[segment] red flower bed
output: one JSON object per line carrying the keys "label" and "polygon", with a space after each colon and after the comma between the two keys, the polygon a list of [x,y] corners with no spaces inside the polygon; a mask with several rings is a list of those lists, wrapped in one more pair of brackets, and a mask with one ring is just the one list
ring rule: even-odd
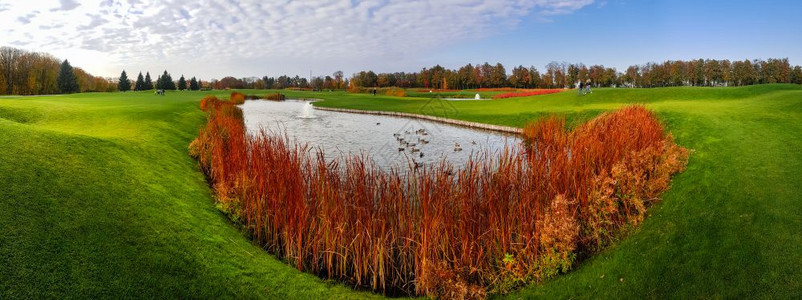
{"label": "red flower bed", "polygon": [[523,97],[541,95],[556,93],[563,91],[562,89],[541,89],[537,90],[533,90],[524,92],[515,92],[500,94],[491,97],[494,99],[501,99],[519,97]]}

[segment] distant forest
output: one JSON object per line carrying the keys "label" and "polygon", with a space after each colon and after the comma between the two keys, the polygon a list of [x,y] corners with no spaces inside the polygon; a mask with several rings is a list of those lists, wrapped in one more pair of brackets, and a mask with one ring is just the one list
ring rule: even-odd
{"label": "distant forest", "polygon": [[702,59],[686,61],[669,61],[630,66],[623,72],[619,72],[614,68],[607,68],[602,65],[587,66],[583,64],[553,62],[547,65],[542,74],[536,67],[517,66],[509,74],[501,63],[493,65],[486,63],[474,66],[469,64],[456,70],[447,69],[438,65],[430,68],[424,68],[420,72],[375,73],[371,71],[363,71],[356,74],[351,79],[354,86],[365,87],[387,87],[447,89],[496,88],[506,87],[523,88],[573,88],[580,82],[590,81],[594,86],[609,87],[636,87],[640,88],[676,86],[738,86],[768,83],[793,83],[802,84],[802,67],[790,65],[787,58],[779,59],[733,61],[725,60]]}
{"label": "distant forest", "polygon": [[[108,92],[117,90],[117,83],[102,77],[94,76],[79,68],[72,68],[66,60],[62,61],[47,53],[31,52],[9,47],[1,47],[0,52],[0,95],[31,95],[54,94],[74,92]],[[60,72],[63,68],[75,75],[68,79],[72,82],[65,87],[59,85]]]}
{"label": "distant forest", "polygon": [[551,62],[540,72],[537,68],[520,66],[513,68],[509,74],[502,64],[469,64],[457,69],[448,69],[438,65],[415,72],[376,73],[372,71],[363,71],[353,74],[351,78],[346,78],[341,70],[329,76],[317,76],[310,79],[298,76],[258,77],[237,78],[231,77],[205,82],[193,78],[186,80],[183,75],[176,83],[166,71],[153,84],[149,73],[144,76],[140,73],[135,81],[128,79],[124,70],[121,79],[105,78],[92,75],[79,68],[72,68],[67,61],[61,61],[47,53],[32,52],[4,46],[0,50],[0,95],[32,95],[80,92],[107,92],[119,90],[182,89],[196,90],[204,88],[221,89],[285,89],[289,88],[323,90],[338,90],[350,87],[384,87],[448,89],[497,88],[505,87],[520,88],[574,88],[580,82],[590,81],[594,86],[642,88],[676,86],[738,86],[769,83],[791,83],[802,84],[802,67],[790,65],[788,59],[746,60],[739,61],[704,59],[685,61],[669,61],[630,66],[623,72],[600,65],[587,66],[581,63]]}
{"label": "distant forest", "polygon": [[780,59],[732,61],[726,60],[701,59],[686,61],[669,61],[630,66],[623,72],[600,65],[587,66],[581,63],[551,62],[542,73],[535,67],[514,67],[509,74],[506,68],[500,63],[493,65],[486,63],[474,66],[470,64],[455,70],[445,68],[438,65],[415,72],[376,73],[372,71],[363,71],[353,74],[351,78],[344,78],[341,70],[329,76],[319,76],[308,79],[297,76],[264,77],[260,78],[252,77],[239,79],[232,77],[228,77],[210,82],[214,89],[232,88],[257,89],[269,88],[278,89],[292,88],[332,90],[350,87],[383,87],[447,89],[499,88],[503,87],[524,88],[575,88],[578,83],[590,80],[593,86],[643,88],[677,86],[739,86],[769,83],[793,83],[802,84],[802,67],[790,65],[787,58]]}

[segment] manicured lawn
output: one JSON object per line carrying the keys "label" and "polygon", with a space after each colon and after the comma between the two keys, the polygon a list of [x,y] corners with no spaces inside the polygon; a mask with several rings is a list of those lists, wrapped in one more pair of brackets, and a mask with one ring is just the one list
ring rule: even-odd
{"label": "manicured lawn", "polygon": [[571,91],[550,95],[493,101],[453,102],[380,99],[365,101],[346,99],[322,102],[315,105],[415,112],[448,112],[454,118],[519,127],[534,117],[554,113],[564,114],[574,122],[586,120],[602,111],[616,108],[629,103],[642,103],[656,111],[680,144],[694,150],[687,170],[674,179],[671,190],[664,195],[663,202],[652,209],[642,226],[631,231],[627,237],[600,255],[585,262],[575,271],[542,285],[527,288],[509,297],[580,298],[641,298],[645,296],[661,298],[748,298],[756,296],[775,298],[799,298],[802,294],[802,184],[802,87],[795,85],[766,85],[738,88],[597,89],[592,94],[581,97]]}
{"label": "manicured lawn", "polygon": [[[375,296],[298,272],[254,246],[216,210],[208,187],[186,148],[205,119],[196,104],[205,93],[175,92],[159,98],[147,92],[13,98],[0,98],[0,246],[0,298],[82,297],[183,297],[354,298]],[[340,92],[284,92],[288,97],[323,98],[322,106],[421,113],[509,126],[522,126],[535,117],[555,113],[564,114],[573,124],[630,103],[642,103],[656,111],[680,144],[694,150],[687,171],[676,177],[661,203],[650,210],[650,216],[622,240],[568,274],[541,285],[524,288],[509,297],[588,298],[752,298],[802,298],[802,161],[802,87],[795,85],[766,85],[736,88],[595,89],[593,94],[580,97],[573,91],[541,96],[487,101],[450,101],[347,94]],[[244,91],[249,94],[262,94],[266,91]]]}
{"label": "manicured lawn", "polygon": [[126,297],[149,298],[330,298],[375,297],[369,293],[352,291],[349,287],[324,281],[289,267],[250,243],[214,206],[209,189],[195,162],[187,154],[187,146],[205,119],[197,104],[204,93],[169,93],[163,98],[144,92],[17,98],[0,98],[0,269],[0,298],[113,298]]}

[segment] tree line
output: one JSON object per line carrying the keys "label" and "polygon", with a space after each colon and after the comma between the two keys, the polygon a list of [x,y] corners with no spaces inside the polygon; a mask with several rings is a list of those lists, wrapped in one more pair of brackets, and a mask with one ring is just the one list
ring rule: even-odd
{"label": "tree line", "polygon": [[791,83],[802,84],[802,67],[790,65],[787,58],[773,59],[765,60],[747,60],[739,61],[704,59],[685,61],[669,61],[629,66],[624,73],[602,65],[587,66],[581,63],[550,62],[542,73],[535,66],[525,67],[521,65],[513,68],[509,74],[501,63],[493,65],[487,63],[476,65],[468,64],[458,69],[448,69],[439,65],[416,72],[375,73],[371,71],[363,71],[353,74],[351,81],[355,87],[388,87],[446,89],[499,88],[503,87],[524,88],[574,88],[580,82],[590,81],[594,86],[609,87],[639,87],[696,86],[738,86],[768,83]]}
{"label": "tree line", "polygon": [[229,77],[205,83],[194,77],[188,80],[183,75],[175,82],[166,70],[154,82],[148,72],[143,76],[141,71],[135,80],[130,79],[124,70],[118,80],[94,76],[79,68],[73,68],[67,60],[61,61],[47,53],[33,52],[4,46],[0,50],[0,95],[30,95],[84,92],[137,91],[156,89],[165,90],[199,90],[205,87],[216,89],[282,89],[293,88],[323,90],[345,89],[350,86],[365,87],[385,87],[449,89],[498,88],[504,87],[523,88],[574,88],[580,82],[590,81],[594,86],[609,87],[725,86],[738,86],[768,83],[791,83],[802,84],[802,66],[791,66],[787,58],[776,58],[735,61],[707,59],[669,61],[630,66],[623,72],[601,65],[587,66],[581,63],[550,62],[541,73],[535,66],[525,67],[521,65],[511,68],[510,73],[501,63],[468,64],[457,69],[449,69],[438,65],[415,72],[376,73],[372,71],[361,71],[346,79],[341,70],[330,75],[307,78],[284,75],[277,77],[253,77],[241,78]]}
{"label": "tree line", "polygon": [[33,52],[10,47],[0,47],[0,95],[27,95],[60,94],[87,92],[104,92],[136,90],[136,91],[156,89],[169,90],[201,90],[203,83],[194,77],[188,80],[183,75],[175,82],[167,71],[158,77],[154,83],[148,71],[144,77],[140,72],[135,82],[129,79],[126,72],[122,72],[119,79],[106,78],[98,76],[94,76],[80,68],[74,67],[66,60],[61,61],[50,54],[39,52]]}
{"label": "tree line", "polygon": [[255,77],[237,78],[229,76],[223,78],[219,80],[212,80],[210,84],[212,88],[217,89],[286,89],[290,88],[311,89],[320,90],[324,89],[329,90],[344,89],[348,86],[349,82],[342,71],[335,71],[332,75],[322,76],[315,76],[310,79],[302,77],[297,75],[293,77],[286,75],[275,77],[264,76],[260,78]]}
{"label": "tree line", "polygon": [[125,70],[123,70],[118,80],[117,90],[122,91],[128,91],[132,90],[136,91],[153,90],[190,90],[194,91],[202,89],[202,82],[194,77],[187,81],[183,74],[181,76],[177,82],[173,81],[171,75],[165,70],[162,75],[159,75],[155,83],[155,85],[148,71],[144,77],[140,71],[135,82],[129,79]]}
{"label": "tree line", "polygon": [[281,89],[294,88],[320,90],[344,89],[350,86],[363,87],[384,87],[450,89],[501,88],[505,87],[520,88],[575,88],[579,82],[590,81],[594,86],[605,87],[635,87],[700,86],[738,86],[767,83],[793,83],[802,84],[802,67],[790,65],[787,58],[779,59],[734,61],[724,60],[703,59],[684,61],[669,61],[630,66],[623,72],[601,65],[588,66],[581,63],[550,62],[541,73],[535,66],[525,67],[521,65],[512,68],[509,73],[501,62],[494,65],[486,63],[474,65],[468,64],[458,69],[448,69],[438,65],[415,72],[376,73],[370,70],[355,73],[349,78],[344,78],[342,70],[326,76],[315,76],[309,79],[298,76],[258,77],[237,78],[229,76],[219,80],[211,80],[210,87],[216,89]]}
{"label": "tree line", "polygon": [[116,88],[115,84],[105,77],[94,76],[79,68],[73,68],[67,60],[61,61],[48,53],[32,52],[10,47],[0,47],[0,95],[31,95],[86,92],[103,92],[114,91]]}

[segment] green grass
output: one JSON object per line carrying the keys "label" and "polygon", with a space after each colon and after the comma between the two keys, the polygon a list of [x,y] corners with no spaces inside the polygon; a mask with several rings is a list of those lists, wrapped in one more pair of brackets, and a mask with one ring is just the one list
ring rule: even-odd
{"label": "green grass", "polygon": [[[139,297],[336,298],[357,298],[374,296],[298,272],[255,247],[215,209],[209,188],[185,149],[204,119],[196,104],[203,93],[175,93],[159,98],[148,93],[94,94],[0,99],[0,229],[0,298],[131,296]],[[645,222],[600,254],[582,263],[576,270],[545,283],[524,288],[509,298],[755,298],[802,298],[802,170],[802,87],[795,85],[766,85],[734,88],[599,89],[581,98],[572,91],[549,95],[488,101],[445,101],[325,92],[284,92],[288,97],[323,98],[318,106],[424,113],[508,126],[522,126],[533,118],[554,113],[563,114],[574,124],[630,103],[642,103],[656,112],[680,144],[694,150],[687,171],[677,176],[662,202],[651,209]],[[245,91],[250,94],[261,94],[265,91]]]}
{"label": "green grass", "polygon": [[19,98],[0,97],[0,269],[0,298],[111,298],[126,297],[159,298],[335,298],[374,297],[371,293],[353,291],[347,286],[324,281],[289,267],[252,244],[215,209],[208,186],[193,160],[187,154],[187,146],[205,119],[197,104],[203,93],[169,93],[163,98],[147,93],[115,93]]}
{"label": "green grass", "polygon": [[490,92],[484,91],[478,92],[474,90],[464,90],[452,92],[443,92],[435,91],[429,92],[422,88],[409,88],[411,89],[406,89],[407,97],[434,98],[462,98],[473,99],[477,93],[479,94],[482,99],[490,98],[495,95],[501,94],[507,92]]}

